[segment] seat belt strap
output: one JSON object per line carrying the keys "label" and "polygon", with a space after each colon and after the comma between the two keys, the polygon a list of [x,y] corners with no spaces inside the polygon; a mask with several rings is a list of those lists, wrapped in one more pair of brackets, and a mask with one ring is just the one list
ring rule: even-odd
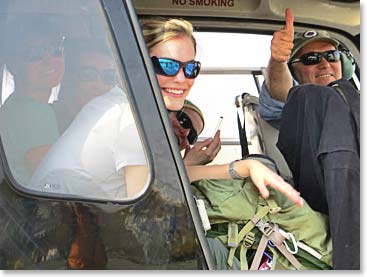
{"label": "seat belt strap", "polygon": [[269,240],[270,239],[263,234],[260,241],[254,258],[251,265],[250,270],[258,270],[262,257]]}
{"label": "seat belt strap", "polygon": [[[237,235],[237,240],[235,244],[231,243],[232,247],[230,247],[229,253],[228,257],[227,262],[230,267],[232,267],[234,255],[235,255],[235,251],[237,248],[239,244],[244,238],[255,226],[258,221],[269,213],[270,208],[268,206],[264,206],[255,214],[251,220],[247,222],[247,223],[241,230]],[[230,237],[230,232],[233,232],[233,226],[230,225],[236,223],[229,223],[228,226],[228,234]]]}
{"label": "seat belt strap", "polygon": [[273,229],[273,231],[268,237],[272,242],[278,249],[287,259],[297,270],[300,270],[301,269],[301,265],[294,255],[288,251],[283,243],[285,241],[285,237],[283,236],[279,230],[279,229],[278,225],[275,225]]}
{"label": "seat belt strap", "polygon": [[[239,139],[240,141],[242,158],[243,158],[250,154],[249,153],[247,137],[246,132],[245,115],[243,109],[242,110],[244,115],[243,122],[243,127],[242,125],[239,113],[240,108],[241,110],[242,105],[241,105],[239,100],[237,99],[240,97],[236,97],[235,103],[237,110],[237,120],[239,135]],[[242,97],[241,100],[242,102]]]}
{"label": "seat belt strap", "polygon": [[258,221],[268,214],[270,210],[271,209],[267,206],[265,206],[261,208],[246,225],[242,228],[237,237],[237,242],[240,243],[245,236],[246,235],[254,228]]}
{"label": "seat belt strap", "polygon": [[289,252],[283,244],[278,244],[274,243],[275,245],[278,249],[287,259],[297,270],[299,270],[301,269],[301,265],[297,259],[296,259],[294,255]]}
{"label": "seat belt strap", "polygon": [[228,225],[228,239],[227,237],[228,242],[227,244],[230,249],[227,261],[228,265],[232,268],[234,255],[235,255],[235,251],[238,245],[237,239],[238,235],[238,226],[237,224],[233,222],[229,222]]}
{"label": "seat belt strap", "polygon": [[240,262],[241,270],[248,270],[247,256],[246,256],[248,248],[243,245],[241,245],[240,252]]}

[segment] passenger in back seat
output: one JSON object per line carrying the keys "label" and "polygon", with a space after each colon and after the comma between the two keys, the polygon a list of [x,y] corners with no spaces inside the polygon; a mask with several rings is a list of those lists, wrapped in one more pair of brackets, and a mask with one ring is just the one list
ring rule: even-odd
{"label": "passenger in back seat", "polygon": [[93,99],[110,91],[114,86],[119,85],[119,79],[112,53],[108,45],[108,42],[103,39],[76,39],[72,40],[68,40],[65,56],[65,72],[63,80],[63,84],[58,95],[58,99],[51,104],[55,112],[58,121],[60,133],[64,132],[84,106]]}
{"label": "passenger in back seat", "polygon": [[59,26],[45,16],[36,17],[32,16],[23,16],[7,23],[7,32],[1,37],[4,43],[5,61],[7,69],[14,77],[14,90],[6,100],[0,110],[0,132],[1,138],[11,171],[16,180],[22,185],[27,184],[33,173],[46,153],[59,136],[59,132],[55,115],[48,102],[53,88],[59,85],[64,73],[64,43],[65,37]]}
{"label": "passenger in back seat", "polygon": [[[293,15],[290,9],[286,9],[286,26],[274,33],[271,45],[271,54],[260,96],[260,115],[275,127],[280,128],[277,146],[286,160],[293,175],[295,186],[300,192],[313,209],[329,215],[331,235],[333,242],[333,269],[360,269],[359,238],[360,226],[359,198],[360,192],[359,116],[360,102],[359,94],[347,79],[351,78],[354,70],[354,60],[349,51],[341,47],[341,43],[326,32],[313,30],[294,34],[293,23]],[[342,88],[346,101],[332,86]]]}

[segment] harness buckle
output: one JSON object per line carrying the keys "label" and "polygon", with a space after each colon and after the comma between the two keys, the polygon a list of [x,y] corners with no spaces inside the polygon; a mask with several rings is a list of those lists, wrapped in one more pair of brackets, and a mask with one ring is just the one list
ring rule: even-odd
{"label": "harness buckle", "polygon": [[257,223],[256,225],[261,232],[266,236],[269,237],[273,231],[274,231],[273,226],[266,222],[264,222],[264,221],[260,219]]}
{"label": "harness buckle", "polygon": [[251,232],[250,232],[244,237],[243,242],[244,247],[249,248],[254,244],[255,240],[255,233]]}

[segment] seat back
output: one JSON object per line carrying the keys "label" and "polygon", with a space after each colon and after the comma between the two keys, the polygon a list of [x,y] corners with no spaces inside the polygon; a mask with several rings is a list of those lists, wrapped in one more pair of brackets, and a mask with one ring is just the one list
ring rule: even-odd
{"label": "seat back", "polygon": [[283,156],[276,146],[278,138],[279,131],[260,117],[258,110],[259,104],[258,97],[246,93],[242,93],[244,94],[237,96],[235,101],[240,122],[243,130],[240,130],[240,138],[243,155],[244,155],[244,149],[248,146],[248,154],[263,154],[273,159],[276,163],[283,178],[292,183],[293,178],[290,170]]}

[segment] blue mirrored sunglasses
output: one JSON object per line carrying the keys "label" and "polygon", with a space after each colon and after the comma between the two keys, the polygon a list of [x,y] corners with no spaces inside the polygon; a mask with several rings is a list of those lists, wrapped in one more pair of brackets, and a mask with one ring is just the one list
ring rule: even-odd
{"label": "blue mirrored sunglasses", "polygon": [[186,78],[192,79],[197,77],[200,71],[201,63],[198,61],[181,62],[173,59],[167,58],[159,58],[155,56],[151,57],[155,71],[158,74],[171,77],[176,76],[181,68],[185,69],[183,71]]}

